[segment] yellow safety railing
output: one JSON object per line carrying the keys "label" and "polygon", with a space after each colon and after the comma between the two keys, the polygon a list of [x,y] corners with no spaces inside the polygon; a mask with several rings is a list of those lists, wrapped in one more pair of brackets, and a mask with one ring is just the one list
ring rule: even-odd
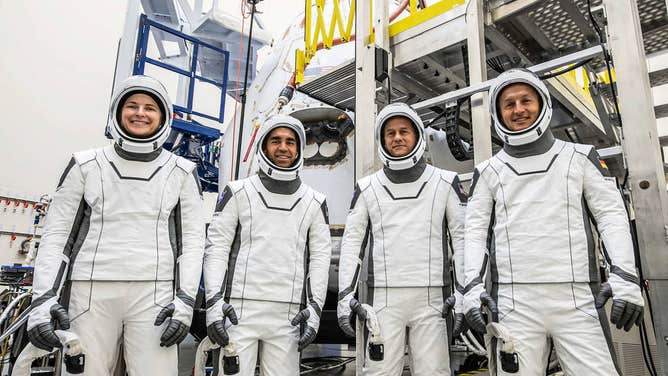
{"label": "yellow safety railing", "polygon": [[[327,26],[325,14],[324,10],[326,1],[324,0],[306,0],[304,27],[304,50],[297,49],[295,59],[295,82],[298,83],[303,81],[304,70],[318,49],[324,48],[329,49],[335,44],[335,35],[338,29],[339,40],[336,41],[343,43],[350,41],[353,26],[355,7],[355,0],[351,2],[347,18],[344,20],[340,5],[340,0],[332,0],[333,9],[331,17]],[[316,6],[316,14],[314,20],[313,9],[313,1]]]}
{"label": "yellow safety railing", "polygon": [[[567,82],[579,92],[589,103],[593,105],[593,100],[589,88],[590,79],[587,72],[584,67],[580,67],[565,73],[563,76]],[[602,82],[609,84],[615,81],[615,71],[612,69],[612,81],[607,71],[601,72],[597,74],[597,79]]]}
{"label": "yellow safety railing", "polygon": [[417,6],[418,0],[410,0],[409,5],[410,13],[411,14],[389,25],[389,36],[392,37],[415,26],[450,10],[457,6],[465,4],[467,0],[441,0],[429,5],[422,9],[418,9]]}
{"label": "yellow safety railing", "polygon": [[[355,15],[355,0],[351,1],[347,17],[344,20],[340,5],[340,0],[331,0],[333,7],[331,17],[327,20],[325,16],[325,0],[305,0],[304,39],[304,50],[297,49],[295,53],[295,84],[303,81],[305,68],[318,50],[324,48],[328,49],[337,44],[350,41],[356,37],[351,34]],[[439,0],[422,9],[418,9],[418,0],[409,0],[409,15],[389,25],[389,36],[391,37],[450,10],[457,6],[465,4],[467,0]],[[369,35],[368,43],[374,43],[375,33],[372,25]],[[370,24],[373,25],[373,15],[370,11]],[[337,29],[339,34],[339,39],[334,39]],[[316,11],[313,15],[313,8],[314,2]],[[371,6],[371,0],[362,0],[369,1]]]}

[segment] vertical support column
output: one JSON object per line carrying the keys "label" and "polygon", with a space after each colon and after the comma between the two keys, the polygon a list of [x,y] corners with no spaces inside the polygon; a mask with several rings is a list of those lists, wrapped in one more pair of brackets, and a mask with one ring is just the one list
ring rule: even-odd
{"label": "vertical support column", "polygon": [[[386,41],[389,46],[389,39],[387,27],[387,3],[382,0],[363,0],[357,0],[355,4],[355,126],[355,181],[374,172],[375,153],[374,130],[376,111],[375,52],[376,41]],[[366,350],[364,340],[364,327],[358,319],[356,326],[356,374],[361,375],[365,358]],[[358,287],[358,296],[361,302],[367,302],[367,263],[364,259]],[[372,31],[375,26],[375,32]]]}
{"label": "vertical support column", "polygon": [[375,94],[376,85],[374,76],[375,62],[374,43],[369,41],[372,28],[372,8],[371,1],[356,1],[356,10],[355,69],[355,181],[373,172],[375,155],[374,134],[374,126],[376,113]]}
{"label": "vertical support column", "polygon": [[117,84],[129,77],[133,74],[133,69],[135,58],[136,43],[139,26],[139,22],[141,11],[141,5],[140,0],[129,0],[125,17],[125,22],[122,36],[118,48],[116,65],[115,69],[113,87],[115,88]]}
{"label": "vertical support column", "polygon": [[[484,32],[484,15],[483,0],[470,0],[467,5],[466,16],[469,74],[470,80],[469,85],[476,84],[487,80],[485,41]],[[477,164],[491,157],[492,153],[490,125],[490,115],[488,109],[488,92],[471,95],[471,113],[473,132],[474,154],[474,162]]]}
{"label": "vertical support column", "polygon": [[649,280],[650,296],[652,304],[659,367],[663,369],[659,374],[668,375],[668,315],[668,271],[668,201],[665,178],[657,134],[657,125],[653,108],[652,98],[636,0],[604,0],[608,23],[609,42],[616,72],[621,116],[623,123],[623,148],[629,171],[629,182],[638,236],[641,262],[645,278]]}

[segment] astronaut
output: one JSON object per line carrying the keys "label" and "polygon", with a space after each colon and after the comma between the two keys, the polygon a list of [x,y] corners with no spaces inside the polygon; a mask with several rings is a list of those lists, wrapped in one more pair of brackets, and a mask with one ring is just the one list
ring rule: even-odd
{"label": "astronaut", "polygon": [[[490,361],[500,360],[499,374],[504,374],[517,363],[520,375],[544,375],[552,340],[565,374],[573,375],[619,375],[603,305],[608,297],[613,297],[611,320],[618,327],[628,330],[642,319],[643,301],[635,268],[632,241],[625,207],[614,180],[592,146],[555,140],[548,126],[552,115],[552,103],[546,87],[532,72],[513,68],[496,78],[490,88],[490,108],[496,131],[504,143],[503,150],[475,167],[466,218],[465,255],[465,288],[464,309],[468,323],[479,332],[486,331],[480,304],[489,307],[493,321],[500,323],[514,339],[515,354],[501,353],[493,340]],[[600,285],[599,264],[589,221],[597,225],[611,270],[607,283]],[[490,296],[483,287],[483,272],[489,257],[492,286]]]}
{"label": "astronaut", "polygon": [[35,267],[32,308],[27,325],[30,340],[35,346],[49,351],[61,345],[54,331],[52,317],[61,329],[70,329],[79,336],[86,353],[85,375],[100,376],[111,375],[119,357],[119,346],[123,346],[128,375],[177,375],[177,345],[187,335],[191,321],[195,296],[200,281],[204,244],[204,225],[202,211],[202,196],[194,164],[161,148],[171,129],[172,107],[165,88],[155,79],[145,76],[132,76],[117,86],[109,112],[113,144],[106,147],[75,153],[60,179],[48,215]]}
{"label": "astronaut", "polygon": [[339,300],[337,310],[340,326],[345,333],[354,337],[352,308],[358,305],[355,296],[363,258],[368,245],[368,304],[372,306],[378,319],[384,343],[384,360],[374,361],[368,352],[364,367],[364,375],[401,375],[404,363],[404,351],[408,327],[412,375],[450,375],[447,330],[444,318],[451,303],[445,301],[451,295],[450,266],[447,243],[452,242],[456,275],[463,273],[464,220],[466,200],[456,173],[439,169],[426,163],[423,157],[426,145],[422,121],[414,110],[404,103],[393,103],[382,109],[377,116],[375,134],[379,156],[384,165],[383,169],[357,181],[342,241],[339,268]]}
{"label": "astronaut", "polygon": [[276,115],[269,118],[262,126],[256,147],[259,172],[245,179],[228,183],[220,195],[208,233],[205,253],[204,270],[207,305],[207,331],[210,339],[222,346],[233,343],[239,358],[240,375],[254,376],[259,348],[261,374],[268,376],[299,375],[299,352],[315,339],[326,294],[331,251],[330,231],[325,197],[302,182],[298,176],[304,162],[305,131],[300,121],[290,116]]}

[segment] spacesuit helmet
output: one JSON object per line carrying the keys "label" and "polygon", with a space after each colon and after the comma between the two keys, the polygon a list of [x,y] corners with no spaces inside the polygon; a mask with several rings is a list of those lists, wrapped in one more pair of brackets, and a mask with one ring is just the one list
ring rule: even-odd
{"label": "spacesuit helmet", "polygon": [[[544,83],[533,73],[525,69],[512,69],[503,73],[493,80],[489,90],[489,108],[494,124],[496,132],[503,142],[512,146],[524,145],[536,141],[548,130],[552,115],[552,104],[548,89]],[[499,103],[500,97],[504,89],[511,85],[519,83],[526,84],[533,88],[539,97],[540,107],[537,117],[533,124],[524,129],[520,130],[514,131],[507,127],[503,120]]]}
{"label": "spacesuit helmet", "polygon": [[[405,170],[417,164],[423,156],[426,146],[423,123],[417,112],[405,103],[396,102],[385,106],[377,115],[376,120],[375,137],[378,149],[378,154],[384,166],[392,170]],[[416,142],[412,150],[406,155],[399,157],[392,156],[386,148],[384,144],[384,128],[388,120],[399,116],[408,119],[411,123],[415,132],[416,138]]]}
{"label": "spacesuit helmet", "polygon": [[[266,120],[260,129],[256,146],[256,152],[258,155],[258,161],[259,167],[265,174],[274,179],[284,181],[289,181],[297,178],[303,166],[303,157],[306,138],[303,124],[297,119],[291,116],[283,115],[273,115]],[[267,138],[273,130],[280,127],[284,127],[289,129],[295,133],[297,144],[297,156],[291,167],[281,167],[275,164],[265,152],[265,145],[268,140]]]}
{"label": "spacesuit helmet", "polygon": [[[116,144],[124,150],[129,152],[145,154],[150,153],[160,148],[168,138],[170,133],[173,115],[172,104],[170,100],[166,89],[159,81],[151,77],[142,75],[136,75],[128,78],[120,83],[115,89],[109,112],[110,122],[110,133]],[[126,100],[135,94],[145,94],[152,98],[157,104],[160,109],[162,114],[159,127],[154,133],[146,137],[139,137],[131,135],[122,125],[121,116]]]}

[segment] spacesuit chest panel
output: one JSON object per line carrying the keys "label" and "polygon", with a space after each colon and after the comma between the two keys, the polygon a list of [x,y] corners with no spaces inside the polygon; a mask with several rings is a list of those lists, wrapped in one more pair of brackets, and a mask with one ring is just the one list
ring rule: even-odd
{"label": "spacesuit chest panel", "polygon": [[443,247],[443,232],[446,198],[437,196],[446,183],[440,177],[440,171],[428,165],[421,177],[414,182],[398,184],[391,183],[381,170],[371,179],[371,188],[365,196],[367,202],[374,238],[373,251],[373,266],[374,282],[376,286],[397,287],[443,286],[443,266],[446,256]]}
{"label": "spacesuit chest panel", "polygon": [[145,162],[124,160],[111,147],[98,150],[96,160],[88,163],[84,169],[85,189],[84,197],[91,210],[90,223],[87,236],[77,256],[73,269],[72,279],[115,280],[173,280],[173,261],[174,257],[169,238],[168,222],[169,214],[177,204],[185,173],[177,168],[172,153],[163,152],[155,161]]}
{"label": "spacesuit chest panel", "polygon": [[490,168],[485,172],[495,199],[496,222],[494,232],[496,243],[495,253],[499,282],[526,282],[530,283],[547,282],[587,281],[589,273],[586,236],[584,232],[582,203],[583,181],[583,165],[570,145],[558,140],[550,151],[541,155],[519,158],[513,158],[502,152],[490,160]]}
{"label": "spacesuit chest panel", "polygon": [[300,303],[304,274],[304,260],[308,229],[313,219],[313,192],[304,184],[293,194],[283,195],[270,192],[262,184],[256,175],[245,182],[243,190],[238,193],[239,217],[241,228],[241,240],[232,285],[232,297],[248,299],[280,301]]}

